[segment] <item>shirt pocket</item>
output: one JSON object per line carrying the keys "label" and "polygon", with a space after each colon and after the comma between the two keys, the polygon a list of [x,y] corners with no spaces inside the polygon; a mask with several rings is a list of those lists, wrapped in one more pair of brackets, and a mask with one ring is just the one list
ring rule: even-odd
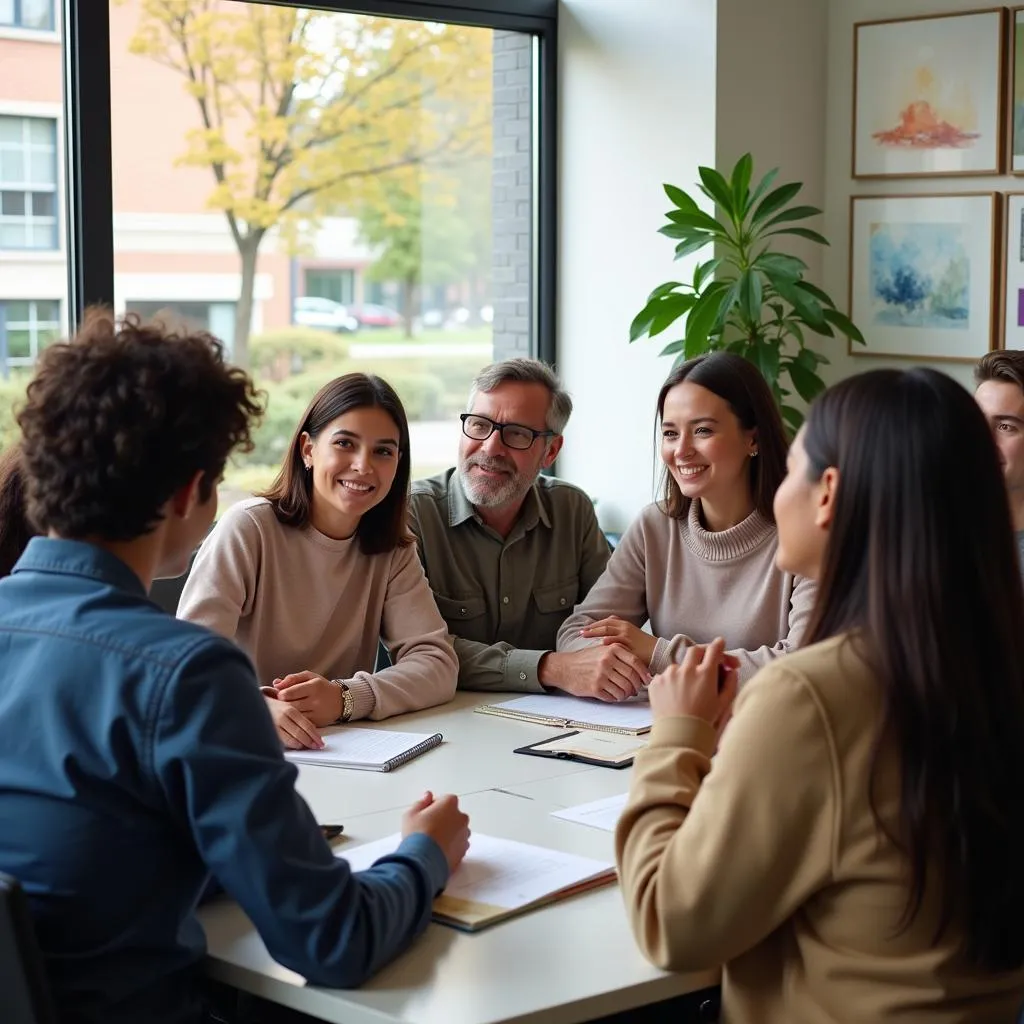
{"label": "shirt pocket", "polygon": [[434,597],[440,613],[447,623],[465,622],[479,617],[485,614],[486,608],[486,603],[483,597],[479,596],[460,598],[452,598],[435,593]]}
{"label": "shirt pocket", "polygon": [[533,598],[539,612],[543,614],[560,614],[565,617],[571,612],[577,600],[579,585],[578,576],[574,576],[561,582],[533,589]]}

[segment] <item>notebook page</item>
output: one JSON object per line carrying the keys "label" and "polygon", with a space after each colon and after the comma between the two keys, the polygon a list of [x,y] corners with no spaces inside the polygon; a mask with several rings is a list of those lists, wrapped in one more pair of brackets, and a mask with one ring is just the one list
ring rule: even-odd
{"label": "notebook page", "polygon": [[652,721],[650,705],[647,701],[627,701],[619,703],[608,703],[594,699],[563,695],[532,694],[497,704],[501,708],[528,714],[547,716],[562,720],[584,722],[588,724],[633,729],[650,728]]}
{"label": "notebook page", "polygon": [[321,750],[285,751],[285,757],[295,762],[328,765],[360,764],[365,765],[381,765],[430,738],[430,734],[356,728],[346,726],[333,730],[326,730],[321,734],[326,746]]}
{"label": "notebook page", "polygon": [[[443,895],[450,898],[507,909],[526,906],[547,896],[606,873],[613,868],[612,864],[519,842],[473,833],[466,858],[451,877]],[[340,853],[355,871],[367,869],[378,858],[394,851],[402,839],[396,834]]]}
{"label": "notebook page", "polygon": [[626,803],[628,794],[625,793],[551,812],[552,816],[565,820],[579,823],[611,832],[615,830],[616,824]]}
{"label": "notebook page", "polygon": [[567,735],[551,741],[545,741],[538,749],[554,752],[562,752],[594,758],[601,758],[611,761],[620,761],[632,757],[647,745],[647,738],[591,731]]}

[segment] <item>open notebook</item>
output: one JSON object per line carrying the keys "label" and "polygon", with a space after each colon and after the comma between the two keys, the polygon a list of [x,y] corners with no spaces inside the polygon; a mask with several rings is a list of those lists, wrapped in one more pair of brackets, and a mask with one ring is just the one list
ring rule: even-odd
{"label": "open notebook", "polygon": [[404,764],[441,743],[443,737],[440,733],[429,734],[346,727],[322,731],[325,747],[321,750],[289,750],[284,753],[286,758],[297,763],[385,772]]}
{"label": "open notebook", "polygon": [[576,729],[590,729],[630,735],[637,735],[651,731],[652,717],[649,702],[632,700],[619,703],[609,703],[597,700],[566,695],[531,695],[496,704],[478,706],[475,710],[480,713],[491,714],[547,725]]}
{"label": "open notebook", "polygon": [[[466,858],[451,877],[445,891],[434,900],[433,917],[435,921],[472,933],[513,916],[615,880],[615,867],[611,864],[515,841],[473,833]],[[365,870],[381,857],[394,851],[402,838],[398,833],[339,853],[355,871]]]}

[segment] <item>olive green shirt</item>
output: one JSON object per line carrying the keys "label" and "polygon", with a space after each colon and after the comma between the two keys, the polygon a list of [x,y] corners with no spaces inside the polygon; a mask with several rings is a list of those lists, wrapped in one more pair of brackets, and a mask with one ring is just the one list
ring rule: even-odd
{"label": "olive green shirt", "polygon": [[455,468],[437,476],[412,482],[410,522],[430,587],[451,635],[459,662],[459,686],[465,689],[507,691],[544,692],[536,674],[542,655],[554,649],[559,628],[602,573],[610,555],[609,546],[597,522],[591,499],[579,488],[558,479],[541,476],[528,493],[517,521],[506,538],[483,523],[464,493]]}

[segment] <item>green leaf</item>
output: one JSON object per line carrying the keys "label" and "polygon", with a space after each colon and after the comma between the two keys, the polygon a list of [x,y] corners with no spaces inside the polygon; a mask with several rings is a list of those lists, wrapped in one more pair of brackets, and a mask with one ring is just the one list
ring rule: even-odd
{"label": "green leaf", "polygon": [[656,306],[654,302],[649,302],[635,317],[631,323],[630,328],[630,341],[631,343],[646,334],[656,313]]}
{"label": "green leaf", "polygon": [[747,153],[739,158],[731,173],[732,189],[734,208],[741,220],[745,210],[749,192],[749,188],[753,167],[752,155]]}
{"label": "green leaf", "polygon": [[819,233],[811,229],[800,227],[793,227],[791,228],[781,229],[764,233],[764,237],[766,238],[778,235],[790,235],[802,237],[826,246],[830,245],[827,239]]}
{"label": "green leaf", "polygon": [[833,308],[827,308],[823,310],[823,315],[826,321],[833,325],[846,336],[852,340],[861,344],[866,344],[863,334],[846,315]]}
{"label": "green leaf", "polygon": [[794,182],[783,185],[771,192],[762,200],[753,214],[751,222],[752,227],[758,226],[787,203],[792,200],[802,187],[802,183]]}
{"label": "green leaf", "polygon": [[691,225],[687,225],[670,223],[658,229],[658,232],[670,238],[677,239],[689,239],[701,235],[705,237],[707,241],[713,240],[714,235],[706,230],[696,228]]}
{"label": "green leaf", "polygon": [[806,280],[799,280],[794,287],[806,293],[818,301],[822,306],[832,308],[835,304],[828,294],[821,289]]}
{"label": "green leaf", "polygon": [[794,336],[802,347],[805,343],[804,334],[799,324],[792,319],[788,319],[785,324],[784,333]]}
{"label": "green leaf", "polygon": [[651,292],[647,300],[648,303],[663,296],[672,292],[677,288],[685,287],[681,282],[670,281],[660,285]]}
{"label": "green leaf", "polygon": [[761,270],[771,279],[780,276],[794,282],[798,281],[802,273],[807,269],[807,265],[797,257],[780,253],[765,253],[754,261],[753,266]]}
{"label": "green leaf", "polygon": [[677,207],[684,210],[692,210],[698,208],[696,201],[691,198],[686,192],[675,186],[668,184],[663,184],[663,188],[670,201]]}
{"label": "green leaf", "polygon": [[779,172],[779,168],[774,168],[764,175],[756,187],[745,207],[743,213],[745,219],[750,210],[773,183]]}
{"label": "green leaf", "polygon": [[766,229],[778,224],[803,219],[821,214],[822,210],[816,207],[806,205],[792,207],[777,214],[762,226]]}
{"label": "green leaf", "polygon": [[686,227],[705,230],[717,234],[727,235],[726,228],[713,217],[701,210],[692,211],[675,211],[668,214],[673,224]]}
{"label": "green leaf", "polygon": [[784,308],[781,304],[773,302],[769,302],[768,305],[778,321],[782,321],[784,317]]}
{"label": "green leaf", "polygon": [[740,304],[748,321],[753,324],[759,322],[762,304],[762,289],[760,276],[754,269],[748,269],[743,272],[738,280]]}
{"label": "green leaf", "polygon": [[824,381],[814,372],[807,369],[795,361],[788,365],[789,376],[797,392],[804,401],[811,402],[825,387]]}
{"label": "green leaf", "polygon": [[663,347],[659,354],[661,356],[673,355],[685,350],[685,339],[680,339],[670,343]]}
{"label": "green leaf", "polygon": [[823,317],[821,305],[817,300],[795,286],[792,282],[778,278],[773,280],[773,284],[781,297],[790,303],[796,313],[806,324],[819,333],[823,333],[822,328],[828,331],[828,326]]}
{"label": "green leaf", "polygon": [[757,365],[763,377],[774,388],[779,375],[780,365],[780,355],[777,347],[767,342],[762,342],[752,346],[754,358],[752,361]]}
{"label": "green leaf", "polygon": [[723,261],[721,258],[715,258],[698,264],[694,271],[693,282],[693,287],[695,291],[700,291],[702,286],[714,273]]}
{"label": "green leaf", "polygon": [[783,417],[790,426],[794,434],[798,431],[804,422],[804,416],[800,409],[784,404],[779,407]]}
{"label": "green leaf", "polygon": [[680,242],[675,248],[675,254],[674,259],[678,260],[690,254],[698,251],[714,241],[713,236],[705,233],[701,233],[686,241]]}
{"label": "green leaf", "polygon": [[[743,275],[741,277],[729,283],[728,287],[723,290],[719,307],[712,325],[722,328],[739,302],[743,287]],[[740,323],[740,329],[745,329],[745,323]]]}
{"label": "green leaf", "polygon": [[695,351],[699,353],[707,350],[708,336],[719,314],[719,308],[723,301],[720,297],[722,289],[707,289],[691,310],[686,325],[686,352]]}
{"label": "green leaf", "polygon": [[723,210],[731,220],[735,219],[735,209],[732,192],[723,176],[714,168],[702,166],[697,169],[705,191]]}
{"label": "green leaf", "polygon": [[807,348],[803,348],[793,357],[792,361],[798,364],[812,373],[816,372],[817,362],[814,351]]}
{"label": "green leaf", "polygon": [[652,338],[663,331],[685,313],[689,312],[696,302],[696,297],[691,294],[672,293],[656,301],[658,307],[648,329],[648,336]]}

